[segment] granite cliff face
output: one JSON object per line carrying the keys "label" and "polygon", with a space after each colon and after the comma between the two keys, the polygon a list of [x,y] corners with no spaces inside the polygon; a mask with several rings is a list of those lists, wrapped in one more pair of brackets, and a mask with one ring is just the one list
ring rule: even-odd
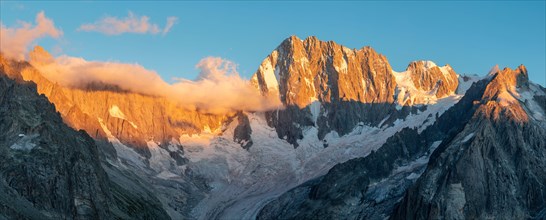
{"label": "granite cliff face", "polygon": [[416,88],[425,91],[435,91],[434,94],[436,97],[441,98],[452,94],[456,91],[458,84],[457,75],[449,65],[443,67],[439,67],[430,61],[417,61],[409,64],[406,70],[407,71],[411,72],[411,79]]}
{"label": "granite cliff face", "polygon": [[360,122],[376,126],[382,123],[390,123],[399,118],[403,118],[408,114],[420,108],[419,104],[428,104],[429,97],[440,98],[455,94],[458,84],[458,76],[450,66],[438,67],[431,62],[420,61],[412,62],[404,73],[397,73],[393,71],[386,57],[378,53],[370,47],[364,47],[358,50],[345,47],[331,41],[327,42],[321,41],[314,37],[309,37],[302,41],[294,35],[284,41],[264,60],[250,81],[265,94],[277,94],[287,109],[270,112],[268,116],[269,125],[275,127],[280,138],[285,138],[297,147],[297,140],[301,138],[301,127],[308,126],[317,126],[319,130],[318,136],[321,140],[327,133],[334,131],[341,135],[347,134]]}
{"label": "granite cliff face", "polygon": [[[198,134],[202,132],[218,132],[222,124],[229,116],[200,113],[196,111],[188,111],[165,98],[139,94],[120,90],[114,86],[95,83],[89,85],[87,90],[63,87],[46,79],[38,70],[29,65],[19,70],[24,80],[36,82],[39,93],[46,95],[51,102],[55,104],[57,109],[61,114],[65,122],[75,129],[85,129],[93,138],[106,140],[108,136],[101,127],[101,123],[122,143],[133,148],[146,157],[150,156],[147,145],[148,141],[167,144],[173,140],[177,140],[182,134]],[[30,53],[31,62],[46,62],[51,55],[41,47],[37,46]]]}
{"label": "granite cliff face", "polygon": [[169,218],[156,197],[146,194],[136,195],[112,181],[102,167],[98,149],[93,139],[83,131],[76,131],[65,125],[53,105],[43,96],[38,95],[35,83],[24,81],[16,71],[17,68],[29,64],[6,60],[0,55],[0,143],[0,218],[17,219],[99,219],[118,218],[122,219],[135,218]]}
{"label": "granite cliff face", "polygon": [[[101,172],[105,171],[110,179],[111,199],[118,203],[121,213],[104,214],[108,217],[117,216],[121,218],[155,218],[166,219],[170,217],[175,219],[188,218],[192,207],[199,201],[208,190],[207,184],[197,176],[193,175],[191,170],[186,168],[187,159],[182,146],[179,141],[179,136],[203,133],[211,135],[219,130],[222,123],[210,121],[216,118],[227,118],[227,116],[204,115],[196,112],[187,112],[164,99],[116,90],[111,87],[100,89],[95,84],[91,90],[74,89],[62,87],[49,81],[41,75],[40,71],[27,62],[18,62],[0,56],[1,67],[7,77],[23,83],[32,82],[37,93],[42,95],[55,105],[55,109],[62,118],[62,122],[75,129],[85,130],[94,140],[100,157],[96,159],[102,165]],[[239,136],[233,138],[245,139],[248,129],[243,129]],[[58,136],[71,135],[58,130]],[[245,145],[240,144],[244,147],[249,147],[248,141],[244,140]],[[36,57],[36,52],[30,54]],[[52,160],[58,156],[53,155]],[[36,180],[40,182],[48,180]]]}
{"label": "granite cliff face", "polygon": [[392,103],[396,85],[392,70],[385,56],[379,54],[370,47],[365,47],[359,50],[353,50],[330,41],[326,42],[321,41],[314,37],[310,37],[302,41],[298,37],[292,36],[286,40],[265,59],[252,79],[263,92],[278,92],[283,103],[287,105],[293,105],[303,108],[316,101],[327,103],[332,103],[344,101],[355,101],[365,103]]}

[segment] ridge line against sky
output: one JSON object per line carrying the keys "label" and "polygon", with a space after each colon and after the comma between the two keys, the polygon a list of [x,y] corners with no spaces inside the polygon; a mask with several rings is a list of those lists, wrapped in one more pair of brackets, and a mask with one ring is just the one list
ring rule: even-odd
{"label": "ridge line against sky", "polygon": [[[33,44],[39,44],[55,55],[65,54],[92,60],[115,61],[140,64],[146,68],[156,70],[167,82],[176,82],[175,78],[196,79],[199,72],[195,66],[202,58],[212,56],[225,58],[238,64],[238,72],[247,79],[257,70],[262,60],[288,36],[295,35],[303,39],[309,36],[316,36],[321,40],[327,41],[331,40],[350,48],[369,46],[387,57],[394,70],[403,71],[412,60],[431,60],[440,65],[449,64],[460,74],[474,74],[485,75],[492,66],[516,68],[520,63],[527,66],[531,80],[544,86],[546,82],[545,2],[328,2],[138,2],[30,2],[0,1],[2,26],[13,27],[17,21],[34,21],[36,14],[42,11],[59,27],[60,35],[56,38],[43,38]],[[108,29],[109,25],[120,29]]]}

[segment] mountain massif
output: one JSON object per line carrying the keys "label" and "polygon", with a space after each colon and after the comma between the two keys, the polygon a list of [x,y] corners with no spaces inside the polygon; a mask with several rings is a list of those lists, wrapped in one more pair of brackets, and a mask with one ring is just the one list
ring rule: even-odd
{"label": "mountain massif", "polygon": [[[61,117],[46,97],[37,93],[36,85],[32,82],[24,81],[18,72],[20,68],[29,64],[8,61],[1,57],[0,73],[0,142],[1,171],[0,178],[0,217],[11,219],[97,219],[120,218],[167,218],[168,216],[157,199],[143,186],[135,182],[132,186],[111,180],[101,165],[98,148],[94,140],[84,130],[76,131],[63,123]],[[117,177],[122,180],[125,176],[121,174]]]}
{"label": "mountain massif", "polygon": [[263,112],[235,111],[218,114],[189,110],[166,98],[122,90],[115,86],[93,81],[83,89],[62,86],[43,75],[40,63],[54,61],[47,51],[37,45],[29,54],[29,63],[0,56],[0,156],[0,181],[0,217],[36,219],[50,218],[81,219],[111,218],[132,219],[332,219],[477,219],[490,218],[537,219],[546,218],[546,143],[546,89],[529,81],[526,67],[495,69],[483,77],[458,75],[450,65],[438,66],[430,61],[412,61],[403,72],[393,71],[386,57],[370,47],[350,49],[331,41],[325,42],[311,36],[303,40],[293,36],[285,40],[265,58],[249,82],[261,95],[278,97],[283,106]]}

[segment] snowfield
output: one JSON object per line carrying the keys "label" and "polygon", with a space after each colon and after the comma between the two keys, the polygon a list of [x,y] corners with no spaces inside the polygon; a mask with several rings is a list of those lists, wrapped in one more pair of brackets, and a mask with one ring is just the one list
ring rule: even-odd
{"label": "snowfield", "polygon": [[[329,133],[325,139],[329,146],[324,149],[324,142],[317,138],[317,128],[308,126],[304,131],[304,138],[298,141],[299,145],[296,149],[286,141],[277,137],[276,131],[267,125],[263,114],[248,113],[252,129],[252,139],[255,143],[247,152],[238,144],[232,141],[232,134],[229,128],[223,135],[211,137],[209,145],[198,145],[205,142],[201,136],[197,136],[193,139],[186,137],[180,142],[184,146],[192,146],[186,151],[186,155],[190,160],[188,167],[209,179],[213,188],[209,195],[194,208],[192,215],[198,219],[254,219],[261,208],[271,200],[292,188],[307,181],[325,174],[335,165],[354,158],[367,156],[372,150],[376,150],[384,144],[388,138],[405,127],[417,128],[421,131],[434,123],[436,113],[441,114],[460,99],[462,95],[454,95],[438,100],[437,104],[428,106],[427,110],[410,115],[406,119],[395,122],[393,126],[371,127],[361,124],[355,127],[352,132],[344,136],[340,137],[334,132]],[[429,158],[420,158],[425,162]]]}

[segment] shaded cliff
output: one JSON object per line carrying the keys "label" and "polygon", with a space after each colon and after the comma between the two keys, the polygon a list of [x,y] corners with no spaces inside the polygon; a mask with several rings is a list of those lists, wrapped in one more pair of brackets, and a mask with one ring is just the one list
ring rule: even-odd
{"label": "shaded cliff", "polygon": [[259,219],[276,219],[279,215],[286,219],[340,218],[345,219],[383,219],[389,217],[396,219],[426,219],[507,218],[543,218],[546,209],[544,184],[546,178],[544,157],[546,144],[543,137],[546,131],[543,102],[546,92],[544,88],[528,82],[526,69],[521,65],[517,70],[506,69],[474,84],[460,101],[437,119],[433,125],[421,132],[415,129],[404,129],[392,137],[380,148],[366,157],[352,160],[335,166],[324,176],[308,182],[287,192],[264,207],[258,216]]}
{"label": "shaded cliff", "polygon": [[25,63],[6,60],[0,55],[0,138],[0,217],[12,219],[103,219],[116,218],[125,219],[136,218],[140,219],[153,217],[169,218],[157,199],[149,194],[134,195],[126,189],[111,181],[101,166],[98,149],[93,139],[82,130],[76,131],[64,124],[60,115],[46,97],[38,94],[35,83],[24,81],[12,67],[27,66]]}

